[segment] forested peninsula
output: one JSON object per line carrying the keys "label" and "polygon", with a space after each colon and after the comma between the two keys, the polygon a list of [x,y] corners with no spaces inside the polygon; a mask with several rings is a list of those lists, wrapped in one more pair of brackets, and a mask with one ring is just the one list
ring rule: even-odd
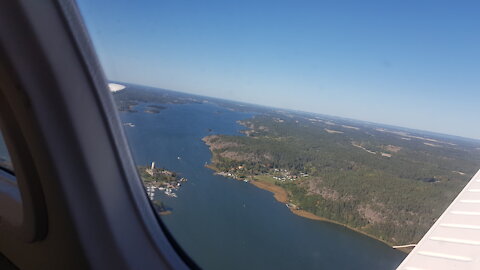
{"label": "forested peninsula", "polygon": [[248,182],[273,192],[277,200],[285,204],[296,214],[309,218],[329,221],[340,224],[378,239],[390,245],[400,245],[418,242],[435,221],[475,173],[480,164],[480,146],[478,142],[442,137],[383,127],[363,122],[354,122],[315,116],[270,114],[263,114],[238,122],[245,127],[241,135],[211,135],[202,139],[212,151],[212,163],[207,165],[221,175]]}

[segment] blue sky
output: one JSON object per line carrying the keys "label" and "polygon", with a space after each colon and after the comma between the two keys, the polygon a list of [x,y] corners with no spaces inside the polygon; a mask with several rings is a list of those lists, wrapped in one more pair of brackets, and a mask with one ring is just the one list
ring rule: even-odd
{"label": "blue sky", "polygon": [[480,139],[480,70],[480,1],[405,0],[353,1],[332,0],[326,1],[279,0],[275,1],[197,1],[173,0],[144,1],[122,0],[111,1],[79,0],[79,5],[108,79],[154,86],[192,93],[284,108],[296,109],[432,131]]}

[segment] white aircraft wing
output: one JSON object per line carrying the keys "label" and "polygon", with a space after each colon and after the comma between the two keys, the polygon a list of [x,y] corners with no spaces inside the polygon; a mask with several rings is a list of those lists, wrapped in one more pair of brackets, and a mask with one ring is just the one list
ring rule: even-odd
{"label": "white aircraft wing", "polygon": [[443,270],[450,269],[458,270],[467,269],[476,270],[480,269],[480,170],[475,175],[425,235],[412,251],[400,265],[396,270],[417,270],[428,269]]}

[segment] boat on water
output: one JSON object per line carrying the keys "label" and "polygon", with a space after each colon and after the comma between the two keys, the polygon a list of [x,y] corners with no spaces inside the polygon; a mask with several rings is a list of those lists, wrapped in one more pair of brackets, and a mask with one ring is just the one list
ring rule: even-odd
{"label": "boat on water", "polygon": [[173,193],[171,188],[167,188],[164,193],[166,195],[170,197],[175,197],[176,199],[177,195],[174,193]]}
{"label": "boat on water", "polygon": [[175,197],[176,199],[177,195],[175,193],[171,192],[165,192],[166,195],[170,197]]}

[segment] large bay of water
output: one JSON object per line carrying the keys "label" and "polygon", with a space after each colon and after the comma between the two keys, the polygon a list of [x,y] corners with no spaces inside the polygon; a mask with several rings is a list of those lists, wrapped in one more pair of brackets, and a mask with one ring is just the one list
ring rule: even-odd
{"label": "large bay of water", "polygon": [[206,162],[210,162],[211,156],[209,149],[200,139],[211,134],[229,134],[240,135],[239,131],[243,128],[235,121],[251,117],[251,114],[232,111],[209,103],[199,104],[167,105],[168,108],[157,114],[142,113],[143,105],[139,105],[137,113],[121,112],[121,121],[134,123],[136,127],[125,127],[135,160],[140,165],[146,165],[153,161],[159,166],[179,173],[189,180],[176,192],[179,198],[169,198],[158,192],[155,198],[161,200],[172,210],[172,214],[160,217],[177,241],[199,266],[205,269],[375,269],[395,269],[406,255],[378,241],[338,225],[326,222],[310,220],[292,214],[285,205],[276,201],[270,192],[259,189],[252,185],[213,174],[212,170],[204,167]]}

